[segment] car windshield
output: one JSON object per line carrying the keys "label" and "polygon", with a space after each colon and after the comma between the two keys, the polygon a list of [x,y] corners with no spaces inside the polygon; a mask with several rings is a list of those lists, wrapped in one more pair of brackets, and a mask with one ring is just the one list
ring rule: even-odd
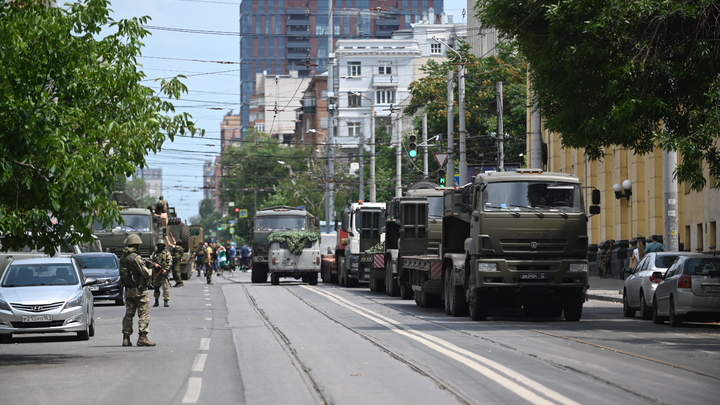
{"label": "car windshield", "polygon": [[7,269],[2,280],[2,287],[46,286],[57,285],[73,285],[78,284],[78,277],[73,267],[69,264],[41,264],[25,265],[21,264],[13,265],[11,264]]}
{"label": "car windshield", "polygon": [[655,263],[654,263],[656,268],[662,268],[666,269],[670,267],[676,259],[679,256],[675,255],[656,255],[655,259]]}
{"label": "car windshield", "polygon": [[256,217],[255,226],[255,230],[259,231],[268,230],[306,230],[306,220],[305,216],[260,216]]}
{"label": "car windshield", "polygon": [[436,197],[427,197],[428,205],[428,218],[442,218],[444,209],[444,200],[442,196],[438,196]]}
{"label": "car windshield", "polygon": [[[149,215],[127,214],[121,214],[123,221],[123,223],[114,222],[110,229],[114,232],[120,232],[135,231],[146,232],[150,230],[151,224],[151,218]],[[108,232],[108,229],[98,222],[95,222],[93,229],[97,232]]]}
{"label": "car windshield", "polygon": [[94,257],[92,256],[75,256],[80,262],[83,269],[117,269],[118,267],[117,262],[114,258],[107,256]]}
{"label": "car windshield", "polygon": [[720,276],[720,258],[699,258],[695,259],[688,259],[686,262],[683,273],[688,275],[711,276]]}
{"label": "car windshield", "polygon": [[489,182],[482,190],[483,207],[485,211],[514,210],[521,210],[526,209],[536,211],[561,210],[567,212],[582,212],[583,208],[580,185],[575,183],[555,182]]}

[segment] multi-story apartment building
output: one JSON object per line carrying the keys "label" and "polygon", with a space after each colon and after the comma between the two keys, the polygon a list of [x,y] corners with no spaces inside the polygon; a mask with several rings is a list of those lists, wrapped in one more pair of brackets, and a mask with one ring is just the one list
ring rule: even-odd
{"label": "multi-story apartment building", "polygon": [[[330,32],[334,39],[390,38],[393,31],[408,28],[411,23],[422,21],[422,12],[432,7],[440,14],[443,10],[444,0],[321,0],[313,1],[301,0],[249,1],[240,2],[240,15],[241,117],[242,137],[250,126],[251,98],[255,89],[256,73],[267,72],[267,76],[286,75],[292,70],[297,70],[300,77],[311,76],[327,71],[329,49],[328,42]],[[333,21],[332,31],[328,28],[330,14]]]}
{"label": "multi-story apartment building", "polygon": [[163,193],[162,168],[157,169],[147,168],[144,169],[136,168],[135,178],[144,180],[145,184],[145,189],[140,197],[152,197],[157,200]]}

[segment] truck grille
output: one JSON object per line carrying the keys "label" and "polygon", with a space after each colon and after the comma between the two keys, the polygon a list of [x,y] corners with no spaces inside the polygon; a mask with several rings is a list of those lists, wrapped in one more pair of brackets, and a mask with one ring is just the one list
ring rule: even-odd
{"label": "truck grille", "polygon": [[[562,254],[566,249],[569,242],[565,239],[501,239],[500,242],[502,251],[506,253],[532,253],[539,252],[547,254],[548,253]],[[532,247],[534,243],[536,247]]]}

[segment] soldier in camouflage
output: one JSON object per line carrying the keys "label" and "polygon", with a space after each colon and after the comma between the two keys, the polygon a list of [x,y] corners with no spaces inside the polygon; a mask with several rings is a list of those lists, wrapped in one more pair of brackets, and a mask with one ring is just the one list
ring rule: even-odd
{"label": "soldier in camouflage", "polygon": [[159,239],[156,245],[155,251],[150,255],[150,260],[160,266],[162,270],[156,272],[153,279],[154,293],[155,302],[153,306],[158,308],[159,304],[160,290],[161,286],[163,291],[164,306],[169,308],[169,302],[170,296],[169,291],[170,287],[168,279],[170,270],[172,265],[172,256],[169,250],[166,250],[166,244],[164,239]]}
{"label": "soldier in camouflage", "polygon": [[149,303],[149,293],[147,289],[153,272],[146,267],[144,260],[138,253],[139,246],[142,242],[138,235],[133,234],[127,237],[124,242],[126,246],[120,259],[121,279],[124,285],[126,312],[122,320],[123,346],[132,346],[130,338],[133,332],[132,324],[135,313],[138,313],[138,320],[139,338],[136,346],[153,346],[157,345],[146,338],[149,331],[150,314]]}
{"label": "soldier in camouflage", "polygon": [[181,277],[180,270],[180,265],[184,251],[182,244],[182,240],[177,240],[176,244],[173,246],[172,253],[172,265],[173,277],[175,281],[174,287],[182,287],[184,284]]}

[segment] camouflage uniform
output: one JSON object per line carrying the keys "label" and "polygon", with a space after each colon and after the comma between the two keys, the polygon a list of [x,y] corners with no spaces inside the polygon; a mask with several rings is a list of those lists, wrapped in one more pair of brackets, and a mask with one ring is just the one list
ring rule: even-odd
{"label": "camouflage uniform", "polygon": [[182,286],[184,283],[181,278],[180,269],[180,265],[184,251],[181,245],[181,241],[177,241],[179,242],[173,247],[172,256],[172,267],[173,277],[176,283],[175,287]]}
{"label": "camouflage uniform", "polygon": [[[125,298],[126,312],[122,322],[122,332],[124,336],[130,336],[133,332],[132,322],[136,311],[138,315],[138,328],[141,335],[146,335],[149,331],[150,313],[148,285],[152,274],[151,270],[146,267],[142,257],[138,254],[135,247],[129,246],[124,249],[120,260],[121,266],[129,269],[139,281],[136,287],[125,285]],[[127,257],[135,253],[132,261]]]}
{"label": "camouflage uniform", "polygon": [[[163,298],[167,307],[170,296],[169,291],[170,287],[168,279],[169,274],[159,275],[156,273],[153,278],[154,296],[156,302],[155,306],[157,306],[160,295],[160,289],[162,286],[163,294]],[[155,250],[150,257],[151,261],[160,265],[163,269],[170,270],[172,265],[172,254],[165,248],[164,244],[158,244]]]}

